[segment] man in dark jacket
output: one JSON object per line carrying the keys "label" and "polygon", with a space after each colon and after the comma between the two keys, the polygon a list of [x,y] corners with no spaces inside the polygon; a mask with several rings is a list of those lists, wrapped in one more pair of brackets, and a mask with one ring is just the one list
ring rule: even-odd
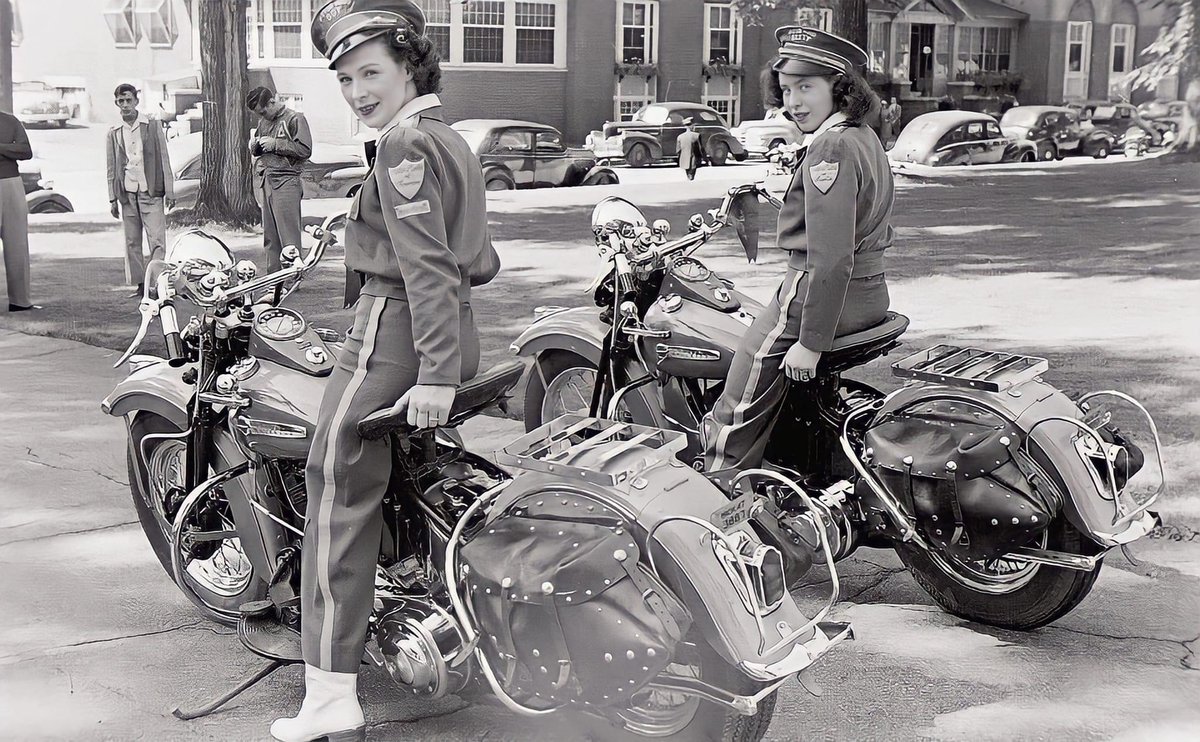
{"label": "man in dark jacket", "polygon": [[37,308],[29,300],[29,289],[28,209],[22,180],[19,171],[17,161],[32,159],[32,150],[24,128],[18,119],[9,113],[0,112],[0,243],[2,243],[7,283],[7,293],[10,312],[25,311]]}
{"label": "man in dark jacket", "polygon": [[261,119],[250,145],[250,152],[255,157],[254,180],[261,197],[264,243],[269,271],[281,269],[280,254],[283,247],[289,245],[301,247],[301,201],[302,195],[301,172],[312,151],[312,138],[309,126],[303,115],[288,108],[266,87],[258,87],[247,93],[246,106]]}

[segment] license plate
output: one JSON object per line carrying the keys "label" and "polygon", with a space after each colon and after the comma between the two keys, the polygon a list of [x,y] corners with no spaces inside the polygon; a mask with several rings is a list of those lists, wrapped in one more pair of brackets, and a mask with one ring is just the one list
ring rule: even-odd
{"label": "license plate", "polygon": [[724,531],[729,531],[744,522],[750,519],[755,504],[758,498],[754,492],[747,492],[716,511],[710,517],[710,523]]}

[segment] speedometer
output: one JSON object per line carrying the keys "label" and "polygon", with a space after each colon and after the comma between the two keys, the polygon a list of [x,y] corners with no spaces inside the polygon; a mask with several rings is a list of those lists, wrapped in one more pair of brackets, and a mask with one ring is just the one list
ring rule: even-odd
{"label": "speedometer", "polygon": [[695,258],[689,257],[679,257],[671,263],[671,271],[680,278],[687,281],[701,282],[707,280],[712,273],[705,265]]}
{"label": "speedometer", "polygon": [[305,320],[296,312],[290,309],[279,307],[272,307],[261,312],[256,319],[255,328],[260,335],[271,340],[282,341],[294,339],[303,333],[306,328]]}

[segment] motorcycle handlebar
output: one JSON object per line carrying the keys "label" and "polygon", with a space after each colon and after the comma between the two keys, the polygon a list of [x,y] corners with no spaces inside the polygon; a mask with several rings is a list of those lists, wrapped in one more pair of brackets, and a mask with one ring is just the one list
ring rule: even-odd
{"label": "motorcycle handlebar", "polygon": [[168,364],[173,367],[183,366],[187,361],[185,349],[180,334],[176,313],[172,303],[168,301],[161,306],[159,312],[160,320],[166,345]]}
{"label": "motorcycle handlebar", "polygon": [[676,240],[657,245],[651,245],[642,256],[635,257],[633,261],[641,265],[652,261],[657,262],[670,255],[681,250],[694,248],[704,243],[723,228],[729,224],[729,211],[737,197],[750,194],[763,198],[777,208],[781,208],[782,202],[768,191],[763,183],[749,183],[730,188],[717,208],[709,212],[712,218],[712,223],[703,224],[696,230]]}

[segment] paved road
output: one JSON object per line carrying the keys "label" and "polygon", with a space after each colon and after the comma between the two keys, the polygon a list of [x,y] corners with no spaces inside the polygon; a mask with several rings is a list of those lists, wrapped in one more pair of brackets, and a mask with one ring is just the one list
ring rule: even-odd
{"label": "paved road", "polygon": [[[200,620],[161,571],[134,521],[125,476],[122,422],[99,414],[98,401],[118,378],[109,350],[0,331],[0,421],[7,432],[0,444],[0,460],[12,463],[0,486],[0,669],[0,728],[7,739],[147,739],[151,740],[264,739],[268,720],[293,708],[300,696],[299,669],[281,671],[212,718],[186,723],[172,718],[169,709],[222,691],[257,663],[227,631]],[[1136,567],[1117,555],[1110,559],[1092,595],[1077,611],[1051,627],[1028,634],[996,631],[948,617],[934,608],[889,553],[866,552],[844,564],[845,600],[837,614],[854,622],[858,639],[828,658],[815,673],[825,695],[813,698],[794,683],[786,685],[768,739],[904,740],[909,739],[1079,740],[1105,738],[1136,740],[1195,739],[1200,733],[1200,661],[1200,544],[1153,540],[1135,546]],[[398,699],[383,676],[368,671],[361,684],[374,740],[573,740],[573,731],[558,724],[532,724],[493,706],[469,706],[454,697],[430,705]],[[481,449],[493,448],[515,431],[510,422],[488,421],[468,433]]]}

